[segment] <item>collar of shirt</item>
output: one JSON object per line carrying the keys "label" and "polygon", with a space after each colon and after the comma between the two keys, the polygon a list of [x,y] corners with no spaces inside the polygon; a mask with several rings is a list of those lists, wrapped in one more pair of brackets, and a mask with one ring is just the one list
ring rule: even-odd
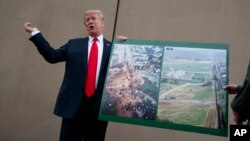
{"label": "collar of shirt", "polygon": [[[102,33],[101,35],[97,37],[98,41],[97,40],[98,50],[98,60],[101,59],[103,51],[103,40],[104,38]],[[90,36],[87,37],[89,37],[88,44],[88,59],[89,57],[89,56],[92,44],[93,44],[93,40],[94,38]]]}
{"label": "collar of shirt", "polygon": [[[103,43],[103,34],[101,34],[101,35],[97,37],[98,41],[98,43],[97,41],[98,45],[99,47],[99,43]],[[88,36],[89,38],[89,42],[88,40],[89,46],[91,43],[91,46],[94,38],[90,36]]]}

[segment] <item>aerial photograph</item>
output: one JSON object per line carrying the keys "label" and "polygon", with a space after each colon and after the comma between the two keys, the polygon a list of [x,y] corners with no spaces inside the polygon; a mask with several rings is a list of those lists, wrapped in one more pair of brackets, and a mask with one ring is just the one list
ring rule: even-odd
{"label": "aerial photograph", "polygon": [[106,115],[110,115],[120,117],[133,118],[138,119],[151,120],[155,120],[156,118],[157,107],[159,92],[161,68],[163,52],[163,47],[158,46],[140,45],[119,44],[115,44],[113,49],[112,54],[109,65],[108,74],[106,80],[101,106],[100,113]]}
{"label": "aerial photograph", "polygon": [[170,46],[165,46],[164,51],[160,82],[160,90],[159,94],[156,120],[162,122],[189,125],[201,127],[205,127],[219,129],[223,130],[226,129],[226,121],[227,115],[226,93],[223,89],[223,87],[227,82],[227,54],[226,50],[209,48],[174,47]]}

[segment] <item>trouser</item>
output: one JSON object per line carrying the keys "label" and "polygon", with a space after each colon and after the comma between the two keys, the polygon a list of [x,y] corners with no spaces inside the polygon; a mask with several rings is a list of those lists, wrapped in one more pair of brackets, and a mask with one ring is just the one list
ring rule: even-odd
{"label": "trouser", "polygon": [[60,141],[104,141],[105,139],[105,135],[107,126],[107,122],[98,120],[91,110],[93,110],[94,103],[92,100],[88,100],[84,99],[81,103],[78,111],[74,117],[69,119],[67,118],[63,118],[62,121],[60,139]]}

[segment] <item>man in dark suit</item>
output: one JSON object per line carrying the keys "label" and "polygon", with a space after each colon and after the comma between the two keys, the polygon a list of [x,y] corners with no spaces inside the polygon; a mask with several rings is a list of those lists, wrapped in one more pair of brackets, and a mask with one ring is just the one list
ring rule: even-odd
{"label": "man in dark suit", "polygon": [[224,86],[224,89],[228,91],[230,95],[231,94],[236,94],[236,95],[231,103],[231,107],[233,111],[234,119],[235,123],[239,125],[242,124],[243,124],[243,122],[247,120],[247,124],[250,124],[250,109],[249,111],[250,103],[250,60],[249,63],[247,71],[243,85],[239,85],[234,83],[230,83],[230,84]]}
{"label": "man in dark suit", "polygon": [[[105,80],[112,43],[103,38],[104,22],[103,13],[99,10],[87,10],[84,16],[84,24],[89,35],[88,37],[69,40],[67,43],[58,49],[53,49],[42,35],[38,29],[28,22],[24,23],[24,27],[27,32],[31,34],[30,40],[34,43],[40,53],[48,63],[66,62],[64,79],[61,86],[55,107],[54,113],[58,116],[62,117],[62,123],[61,128],[60,141],[103,141],[105,137],[107,122],[98,120],[98,116],[101,98]],[[91,60],[95,60],[94,71],[92,66],[90,64]],[[96,53],[93,55],[91,51],[94,45]],[[121,41],[127,38],[120,35],[119,40]],[[91,74],[95,77],[89,80]],[[89,82],[93,85],[88,86]],[[95,59],[91,58],[95,55]],[[92,71],[88,69],[92,67]]]}

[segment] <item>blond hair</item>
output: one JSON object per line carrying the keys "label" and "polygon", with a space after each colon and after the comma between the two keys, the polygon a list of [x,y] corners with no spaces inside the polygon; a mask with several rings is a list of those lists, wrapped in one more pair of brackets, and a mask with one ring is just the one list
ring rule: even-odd
{"label": "blond hair", "polygon": [[98,15],[102,21],[104,21],[104,17],[102,11],[100,10],[87,10],[84,15],[84,20],[86,16],[86,15],[90,13],[94,13],[98,14]]}

